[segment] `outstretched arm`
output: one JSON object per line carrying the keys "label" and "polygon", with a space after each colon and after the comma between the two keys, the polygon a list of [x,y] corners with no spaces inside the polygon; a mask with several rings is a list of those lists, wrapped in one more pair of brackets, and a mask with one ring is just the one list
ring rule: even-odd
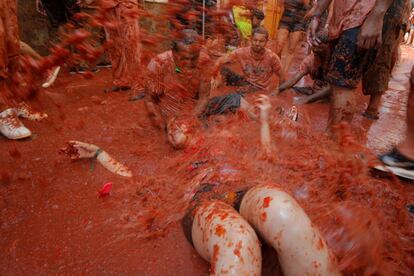
{"label": "outstretched arm", "polygon": [[100,164],[113,173],[123,176],[128,177],[132,177],[132,172],[125,166],[117,161],[113,158],[106,152],[99,148],[98,146],[78,141],[70,141],[67,147],[60,151],[68,155],[73,160],[79,159],[90,158],[95,158]]}
{"label": "outstretched arm", "polygon": [[196,107],[195,106],[194,112],[196,116],[200,115],[205,109],[208,103],[210,96],[211,85],[211,81],[208,79],[204,79],[206,80],[202,80],[199,90],[199,96]]}
{"label": "outstretched arm", "polygon": [[279,92],[282,92],[294,86],[300,79],[306,75],[306,73],[299,72],[290,79],[282,83],[279,87]]}
{"label": "outstretched arm", "polygon": [[257,100],[258,106],[260,110],[261,132],[260,131],[261,139],[261,144],[266,154],[270,154],[272,149],[271,144],[270,129],[268,119],[269,121],[269,111],[271,107],[270,101],[268,96],[264,95],[260,95],[258,99]]}
{"label": "outstretched arm", "polygon": [[329,85],[327,85],[315,93],[311,95],[303,97],[295,98],[294,100],[294,104],[306,104],[315,102],[322,99],[326,98],[330,95],[331,91],[331,86]]}

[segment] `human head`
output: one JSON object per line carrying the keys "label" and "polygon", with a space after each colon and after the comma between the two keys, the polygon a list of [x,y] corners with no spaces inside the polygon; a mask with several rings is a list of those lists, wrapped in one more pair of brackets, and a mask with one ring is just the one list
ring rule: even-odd
{"label": "human head", "polygon": [[269,35],[267,30],[263,27],[260,27],[253,29],[251,41],[251,48],[253,52],[259,54],[264,52],[266,44],[267,44]]}
{"label": "human head", "polygon": [[251,17],[252,23],[252,28],[254,29],[260,27],[261,23],[264,19],[265,17],[263,11],[259,9],[255,8],[252,11],[252,19]]}
{"label": "human head", "polygon": [[179,120],[175,118],[172,118],[168,121],[167,126],[167,137],[169,142],[174,148],[179,149],[185,148],[188,144],[190,140],[190,124],[184,120]]}
{"label": "human head", "polygon": [[189,29],[183,29],[177,34],[177,38],[173,41],[172,46],[172,50],[175,62],[178,67],[182,69],[192,69],[196,67],[201,47],[200,38],[198,34],[195,30]]}

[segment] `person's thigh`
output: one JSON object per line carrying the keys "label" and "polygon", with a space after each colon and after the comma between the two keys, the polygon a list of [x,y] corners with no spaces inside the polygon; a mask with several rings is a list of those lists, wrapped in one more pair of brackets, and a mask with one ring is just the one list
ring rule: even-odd
{"label": "person's thigh", "polygon": [[288,40],[289,34],[289,30],[284,28],[279,28],[277,36],[277,54],[280,56],[282,52],[287,40]]}
{"label": "person's thigh", "polygon": [[357,44],[360,28],[354,28],[344,31],[342,34],[332,45],[332,52],[329,65],[326,76],[328,82],[333,85],[340,87],[351,89],[355,89],[362,78],[363,68],[367,58],[368,51],[360,49]]}
{"label": "person's thigh", "polygon": [[302,31],[295,31],[297,32],[290,33],[289,40],[289,46],[288,48],[289,54],[293,54],[302,37],[303,33]]}

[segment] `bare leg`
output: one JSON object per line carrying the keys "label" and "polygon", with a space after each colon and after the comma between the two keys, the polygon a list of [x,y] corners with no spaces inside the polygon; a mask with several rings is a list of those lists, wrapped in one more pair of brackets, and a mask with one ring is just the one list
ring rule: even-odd
{"label": "bare leg", "polygon": [[366,110],[363,114],[366,117],[373,120],[377,120],[379,118],[378,115],[378,111],[381,100],[381,98],[383,94],[383,92],[379,92],[375,94],[372,94],[370,97],[369,103]]}
{"label": "bare leg", "polygon": [[351,122],[353,118],[355,111],[355,99],[354,95],[356,89],[352,89],[336,86],[332,86],[332,92],[330,112],[328,122],[328,131],[332,133],[332,127],[337,124],[343,121],[347,122]]}
{"label": "bare leg", "polygon": [[282,66],[283,71],[286,75],[287,74],[290,66],[293,59],[296,48],[299,43],[302,36],[302,32],[300,31],[291,33],[290,34],[289,38],[288,53],[283,63],[283,68]]}
{"label": "bare leg", "polygon": [[288,39],[289,33],[289,31],[285,29],[280,29],[278,30],[277,39],[277,48],[276,52],[279,57],[281,57],[282,53],[283,50],[286,43]]}
{"label": "bare leg", "polygon": [[410,159],[414,159],[414,84],[411,84],[411,90],[408,101],[407,114],[407,131],[405,140],[398,146],[398,150],[404,155]]}

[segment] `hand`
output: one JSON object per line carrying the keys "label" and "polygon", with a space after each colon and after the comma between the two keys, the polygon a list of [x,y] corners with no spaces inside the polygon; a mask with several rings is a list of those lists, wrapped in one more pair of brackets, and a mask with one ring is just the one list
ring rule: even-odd
{"label": "hand", "polygon": [[310,22],[307,33],[307,41],[310,46],[318,47],[321,43],[321,42],[316,36],[316,34],[320,24],[320,20],[318,17],[314,16],[313,16]]}
{"label": "hand", "polygon": [[271,104],[268,96],[262,94],[256,100],[257,106],[260,110],[260,119],[263,121],[267,121],[269,116],[269,111],[271,107]]}
{"label": "hand", "polygon": [[68,146],[65,152],[69,155],[71,159],[92,158],[93,158],[96,152],[99,148],[96,145],[84,143],[79,141],[69,141]]}
{"label": "hand", "polygon": [[368,49],[373,48],[379,46],[382,42],[383,15],[379,15],[372,12],[367,18],[361,27],[358,39],[358,46],[361,48]]}

